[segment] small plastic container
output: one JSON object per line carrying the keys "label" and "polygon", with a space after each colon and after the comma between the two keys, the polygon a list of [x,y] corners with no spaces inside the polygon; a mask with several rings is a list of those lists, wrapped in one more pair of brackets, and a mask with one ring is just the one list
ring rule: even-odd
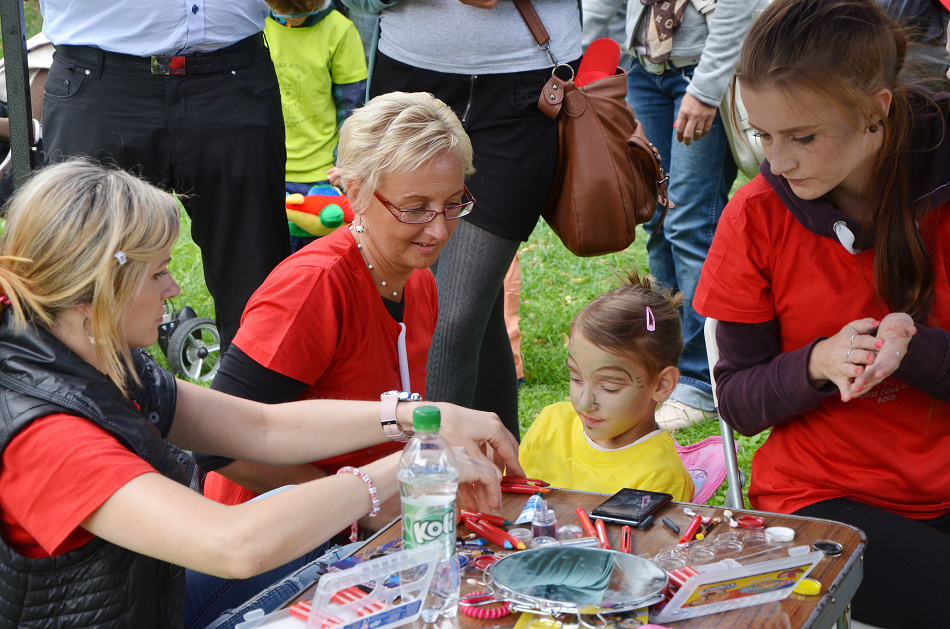
{"label": "small plastic container", "polygon": [[534,538],[547,537],[557,540],[557,523],[556,516],[553,510],[548,508],[546,501],[542,500],[539,507],[536,512],[532,521],[532,534]]}
{"label": "small plastic container", "polygon": [[744,544],[737,539],[717,539],[712,545],[717,557],[721,558],[737,556],[744,550]]}
{"label": "small plastic container", "polygon": [[558,544],[557,540],[552,537],[543,536],[541,537],[535,537],[531,540],[531,544],[530,546],[532,549],[550,545],[556,545]]}
{"label": "small plastic container", "polygon": [[687,559],[685,551],[682,547],[677,546],[665,549],[656,554],[653,558],[653,562],[663,569],[668,570],[678,569],[687,566]]}
{"label": "small plastic container", "polygon": [[527,547],[534,536],[531,530],[526,528],[517,527],[507,530],[508,534],[515,538],[524,543]]}
{"label": "small plastic container", "polygon": [[700,565],[711,562],[712,560],[716,559],[717,555],[715,550],[711,544],[699,544],[689,548],[687,555],[688,557],[688,564],[693,566]]}
{"label": "small plastic container", "polygon": [[559,541],[563,541],[575,539],[579,539],[585,537],[582,527],[572,524],[557,526],[557,538]]}

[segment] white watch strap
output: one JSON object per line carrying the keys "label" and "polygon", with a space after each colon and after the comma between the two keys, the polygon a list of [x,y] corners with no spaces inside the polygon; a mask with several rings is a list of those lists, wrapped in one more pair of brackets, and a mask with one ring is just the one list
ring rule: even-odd
{"label": "white watch strap", "polygon": [[410,439],[401,429],[398,424],[396,417],[396,410],[399,400],[399,392],[390,392],[381,395],[381,424],[386,435],[391,440],[401,442],[406,442]]}

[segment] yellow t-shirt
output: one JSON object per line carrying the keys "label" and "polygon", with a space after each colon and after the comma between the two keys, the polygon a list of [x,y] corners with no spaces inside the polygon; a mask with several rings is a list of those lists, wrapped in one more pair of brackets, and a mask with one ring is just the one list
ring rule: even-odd
{"label": "yellow t-shirt", "polygon": [[286,138],[287,159],[286,166],[286,181],[307,183],[327,180],[326,170],[334,165],[334,151],[339,141],[336,104],[332,92],[332,86],[358,82],[368,78],[364,50],[358,33],[352,22],[336,11],[332,11],[317,23],[307,27],[291,28],[282,25],[270,18],[266,20],[264,33],[279,81]]}
{"label": "yellow t-shirt", "polygon": [[543,479],[555,487],[612,494],[625,487],[637,489],[669,493],[677,501],[691,501],[694,490],[694,483],[679,457],[670,433],[664,431],[643,441],[621,449],[601,450],[592,447],[585,437],[581,420],[569,401],[546,406],[531,425],[520,446],[519,460],[528,477]]}

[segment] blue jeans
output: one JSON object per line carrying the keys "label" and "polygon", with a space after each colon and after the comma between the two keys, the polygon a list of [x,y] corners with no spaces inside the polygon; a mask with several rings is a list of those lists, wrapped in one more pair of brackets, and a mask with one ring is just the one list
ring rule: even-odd
{"label": "blue jeans", "polygon": [[[307,587],[323,574],[327,565],[347,556],[362,544],[331,547],[329,541],[309,553],[272,570],[247,579],[226,579],[201,573],[190,569],[186,571],[186,590],[185,629],[229,629],[242,622],[246,613],[258,609],[270,613]],[[256,501],[283,491],[293,486],[283,486],[251,499]]]}
{"label": "blue jeans", "polygon": [[325,544],[306,555],[265,573],[246,579],[225,579],[190,570],[186,570],[186,629],[202,629],[207,628],[228,629],[244,621],[244,614],[255,609],[270,613],[307,587],[323,574],[327,565],[336,561],[346,554],[347,547],[336,546],[331,549]]}
{"label": "blue jeans", "polygon": [[[679,363],[680,381],[671,398],[693,407],[713,410],[713,404],[703,328],[705,319],[693,310],[692,299],[720,216],[737,173],[719,112],[707,136],[688,145],[676,141],[673,125],[696,66],[670,70],[658,75],[648,72],[634,59],[628,75],[628,100],[649,139],[661,154],[664,168],[669,174],[669,199],[677,206],[669,211],[661,231],[647,240],[650,272],[663,283],[684,292],[685,298],[682,310],[684,349]],[[661,215],[659,210],[656,216],[643,227],[651,235]]]}

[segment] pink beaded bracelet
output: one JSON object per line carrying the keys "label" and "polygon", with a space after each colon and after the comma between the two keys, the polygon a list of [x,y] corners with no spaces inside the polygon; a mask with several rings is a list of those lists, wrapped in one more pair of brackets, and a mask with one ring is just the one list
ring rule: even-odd
{"label": "pink beaded bracelet", "polygon": [[[372,509],[367,516],[374,517],[380,512],[380,503],[378,497],[377,490],[370,476],[364,473],[358,468],[351,466],[344,466],[337,470],[337,474],[341,474],[350,473],[359,478],[367,485],[368,490],[372,503]],[[352,542],[358,541],[358,525],[355,521],[351,526],[351,533],[350,538]]]}

